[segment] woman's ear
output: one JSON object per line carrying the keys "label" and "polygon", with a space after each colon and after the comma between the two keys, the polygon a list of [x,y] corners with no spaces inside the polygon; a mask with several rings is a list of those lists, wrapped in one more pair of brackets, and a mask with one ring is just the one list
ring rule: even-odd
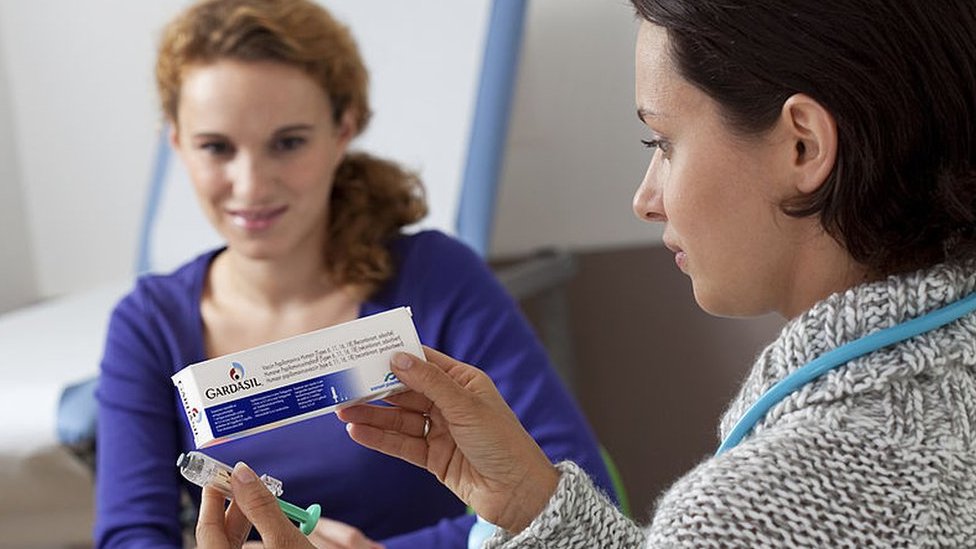
{"label": "woman's ear", "polygon": [[792,167],[796,176],[794,180],[797,189],[800,193],[807,194],[814,192],[824,183],[832,171],[836,162],[838,142],[836,124],[833,116],[819,102],[804,94],[795,94],[785,101],[782,111],[782,117],[794,147]]}
{"label": "woman's ear", "polygon": [[340,160],[345,157],[349,145],[353,138],[358,134],[357,114],[353,108],[347,108],[341,115],[334,128],[338,149],[338,154],[337,159]]}
{"label": "woman's ear", "polygon": [[337,129],[339,140],[343,142],[346,146],[358,133],[357,120],[357,114],[353,108],[347,108],[343,113],[340,119]]}
{"label": "woman's ear", "polygon": [[166,120],[168,139],[169,143],[172,149],[178,151],[179,149],[179,135],[177,125],[171,120]]}

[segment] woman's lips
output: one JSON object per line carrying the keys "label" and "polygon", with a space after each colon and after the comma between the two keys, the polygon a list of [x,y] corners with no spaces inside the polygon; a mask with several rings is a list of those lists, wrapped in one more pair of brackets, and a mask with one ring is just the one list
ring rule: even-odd
{"label": "woman's lips", "polygon": [[686,253],[682,251],[675,252],[675,262],[679,269],[686,273],[687,256]]}
{"label": "woman's lips", "polygon": [[665,241],[665,245],[668,249],[674,253],[675,262],[679,269],[686,273],[687,258],[687,254],[679,247],[671,242]]}
{"label": "woman's lips", "polygon": [[270,228],[282,215],[287,209],[287,205],[273,208],[247,209],[232,209],[226,210],[234,225],[249,231],[261,231]]}

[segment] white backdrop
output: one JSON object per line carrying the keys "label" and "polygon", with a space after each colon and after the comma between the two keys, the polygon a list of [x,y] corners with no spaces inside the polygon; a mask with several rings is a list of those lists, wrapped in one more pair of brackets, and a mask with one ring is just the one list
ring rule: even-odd
{"label": "white backdrop", "polygon": [[26,304],[36,296],[37,288],[34,279],[34,263],[30,251],[23,197],[16,158],[10,103],[7,92],[6,75],[3,58],[0,56],[0,274],[0,312]]}

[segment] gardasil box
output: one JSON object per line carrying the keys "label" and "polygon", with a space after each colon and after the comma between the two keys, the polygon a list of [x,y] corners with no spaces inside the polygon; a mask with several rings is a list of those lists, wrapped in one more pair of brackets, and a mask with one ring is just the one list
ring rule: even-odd
{"label": "gardasil box", "polygon": [[390,371],[389,360],[398,350],[424,356],[409,308],[401,307],[363,318],[187,366],[172,376],[188,419],[197,448],[207,447],[334,411],[343,406],[384,398],[405,388]]}

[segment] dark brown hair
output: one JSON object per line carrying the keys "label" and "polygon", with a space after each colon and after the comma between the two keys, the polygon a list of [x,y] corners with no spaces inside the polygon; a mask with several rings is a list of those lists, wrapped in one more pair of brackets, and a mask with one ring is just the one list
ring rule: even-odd
{"label": "dark brown hair", "polygon": [[[244,61],[274,61],[301,68],[325,91],[333,107],[333,122],[338,124],[345,112],[353,112],[357,134],[364,130],[371,116],[368,99],[368,74],[349,29],[335,20],[325,9],[308,0],[204,0],[185,10],[164,29],[157,59],[156,80],[163,113],[176,125],[183,76],[188,67],[229,59]],[[399,233],[401,228],[422,218],[427,210],[423,187],[416,175],[405,171],[396,164],[364,153],[348,153],[337,169],[330,204],[326,267],[336,283],[361,285],[374,290],[393,275],[394,266],[387,244]]]}
{"label": "dark brown hair", "polygon": [[680,75],[718,102],[731,129],[743,135],[759,135],[776,121],[787,97],[803,92],[822,104],[835,118],[838,134],[838,157],[832,173],[817,192],[783,205],[785,213],[799,217],[819,214],[822,225],[857,260],[880,275],[915,269],[951,259],[976,256],[976,3],[972,0],[665,0],[631,0],[640,17],[667,30],[673,62]]}

